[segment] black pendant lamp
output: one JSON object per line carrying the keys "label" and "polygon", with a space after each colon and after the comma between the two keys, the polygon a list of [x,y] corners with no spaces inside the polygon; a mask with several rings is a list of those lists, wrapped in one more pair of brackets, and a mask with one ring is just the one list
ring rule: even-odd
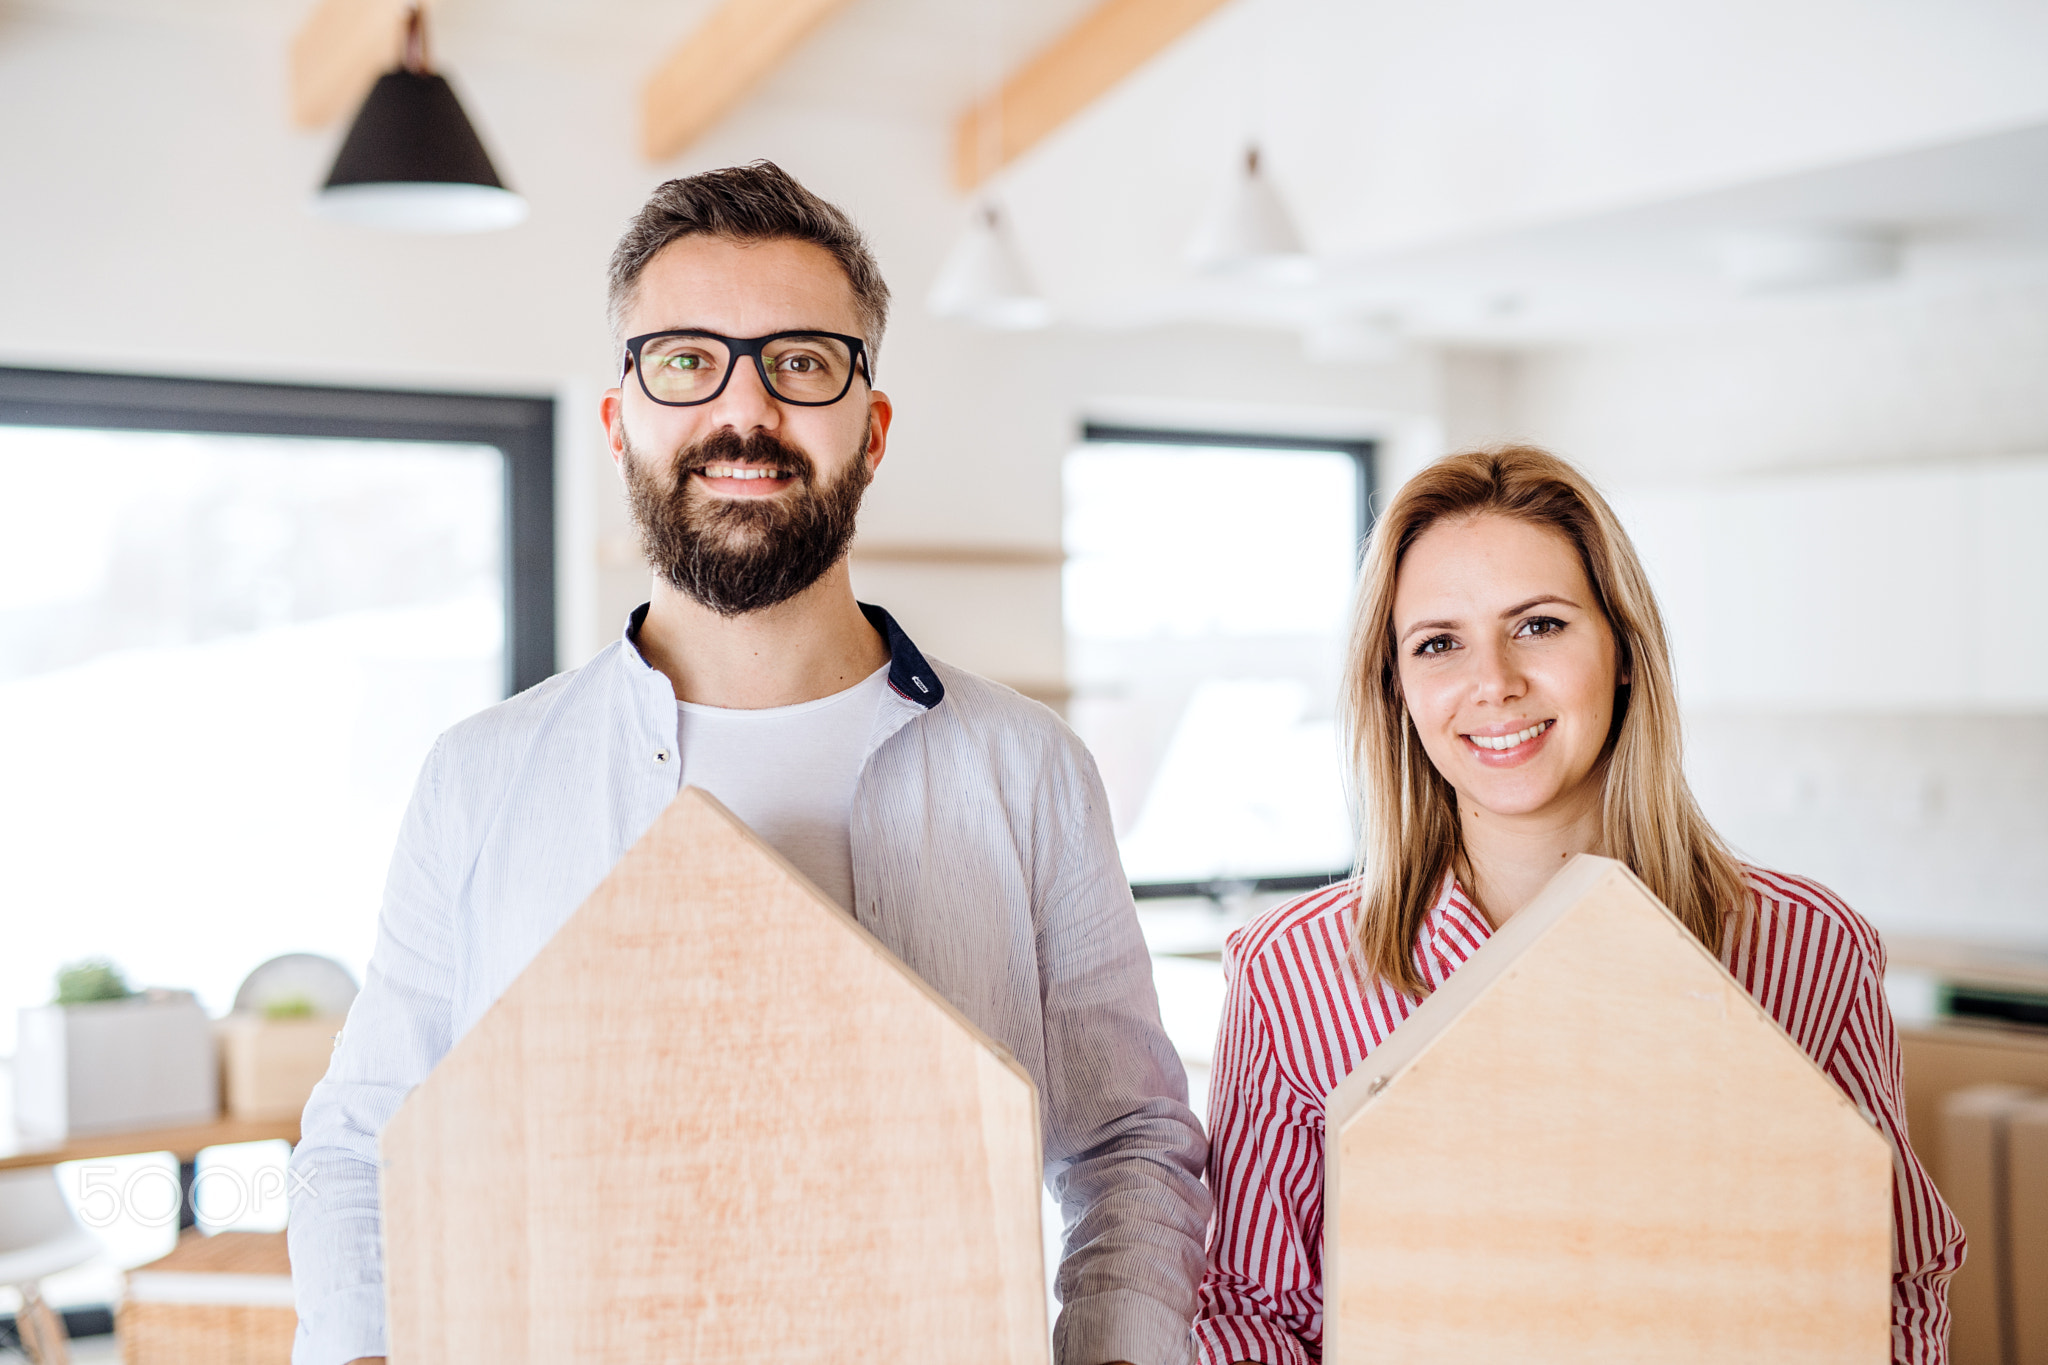
{"label": "black pendant lamp", "polygon": [[428,69],[422,17],[417,5],[409,12],[403,65],[381,76],[358,111],[326,182],[313,201],[314,212],[334,220],[406,232],[459,233],[509,228],[524,220],[528,209],[524,199],[504,186],[447,80]]}

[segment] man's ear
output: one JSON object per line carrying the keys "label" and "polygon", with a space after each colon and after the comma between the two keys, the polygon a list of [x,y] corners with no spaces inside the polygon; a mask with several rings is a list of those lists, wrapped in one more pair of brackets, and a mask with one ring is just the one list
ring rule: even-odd
{"label": "man's ear", "polygon": [[623,425],[623,388],[614,387],[605,391],[600,400],[600,416],[606,431],[608,448],[616,468],[623,478],[623,464],[626,436]]}
{"label": "man's ear", "polygon": [[879,391],[871,391],[868,399],[869,411],[868,439],[865,453],[871,474],[879,465],[886,451],[887,439],[893,416],[893,406],[887,395]]}

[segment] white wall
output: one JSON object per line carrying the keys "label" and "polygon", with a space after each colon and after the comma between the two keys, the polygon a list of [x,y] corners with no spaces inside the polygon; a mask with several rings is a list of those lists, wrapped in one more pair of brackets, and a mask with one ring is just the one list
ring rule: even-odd
{"label": "white wall", "polygon": [[[2030,477],[2048,443],[2048,283],[2021,276],[1979,290],[1926,296],[1903,284],[1788,300],[1750,321],[1457,362],[1459,405],[1447,418],[1460,441],[1534,439],[1583,464],[1636,520],[1648,561],[1665,560],[1689,732],[1689,765],[1707,811],[1750,858],[1822,878],[1887,929],[2048,944],[2048,864],[2039,853],[2048,824],[2048,688],[2038,642],[2047,577],[2028,560],[2040,543],[2026,497],[1971,511],[1957,501],[1978,478]],[[1805,552],[1770,543],[1753,552],[1783,577],[1773,609],[1762,609],[1756,564],[1724,562],[1744,547],[1713,536],[1696,512],[1716,506],[1758,536],[1775,517],[1779,541],[1806,534],[1853,557],[1797,571]],[[1690,552],[1667,539],[1689,515],[1695,562],[1672,571]],[[1983,564],[2013,561],[1986,580]]]}

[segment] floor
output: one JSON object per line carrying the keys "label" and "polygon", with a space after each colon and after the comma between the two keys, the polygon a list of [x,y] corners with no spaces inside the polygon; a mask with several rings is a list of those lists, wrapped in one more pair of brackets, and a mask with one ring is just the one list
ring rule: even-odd
{"label": "floor", "polygon": [[75,1339],[71,1344],[71,1365],[118,1365],[121,1359],[118,1338],[112,1334]]}

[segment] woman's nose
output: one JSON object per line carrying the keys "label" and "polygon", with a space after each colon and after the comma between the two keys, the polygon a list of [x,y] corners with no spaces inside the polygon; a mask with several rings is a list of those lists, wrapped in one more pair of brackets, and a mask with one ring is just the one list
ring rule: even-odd
{"label": "woman's nose", "polygon": [[1512,652],[1501,641],[1487,641],[1473,646],[1472,657],[1474,668],[1472,681],[1478,701],[1500,704],[1515,701],[1526,693],[1526,680],[1516,667]]}

